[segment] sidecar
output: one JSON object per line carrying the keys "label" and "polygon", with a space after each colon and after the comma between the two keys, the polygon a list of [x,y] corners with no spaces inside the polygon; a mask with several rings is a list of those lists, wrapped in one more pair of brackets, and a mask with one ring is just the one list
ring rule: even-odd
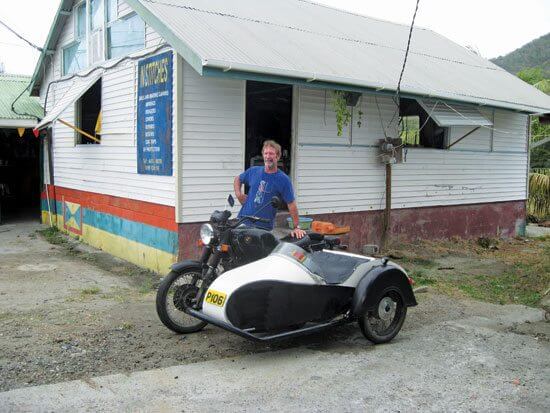
{"label": "sidecar", "polygon": [[334,326],[357,321],[365,337],[375,343],[388,342],[396,336],[404,323],[408,307],[417,305],[411,286],[411,280],[400,266],[386,259],[376,259],[339,251],[322,251],[308,252],[296,244],[282,242],[267,257],[221,274],[208,288],[201,303],[195,306],[188,306],[183,310],[193,317],[255,341],[274,341],[325,330]]}

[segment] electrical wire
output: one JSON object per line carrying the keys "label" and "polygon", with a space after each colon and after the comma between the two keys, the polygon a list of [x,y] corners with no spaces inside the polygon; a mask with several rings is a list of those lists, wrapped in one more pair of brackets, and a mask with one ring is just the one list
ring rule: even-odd
{"label": "electrical wire", "polygon": [[[393,98],[394,104],[396,105],[396,109],[388,125],[388,129],[393,122],[396,116],[398,116],[400,108],[400,90],[402,78],[404,73],[410,49],[410,45],[412,37],[412,33],[414,26],[415,20],[419,6],[419,0],[417,0],[416,3],[415,9],[411,23],[405,53],[405,55],[398,82],[397,85],[396,92]],[[398,130],[401,123],[401,118],[399,118],[398,125]]]}
{"label": "electrical wire", "polygon": [[43,48],[42,48],[38,46],[26,39],[21,35],[11,28],[1,20],[0,19],[0,24],[4,26],[6,28],[16,36],[34,48],[41,52],[43,51]]}
{"label": "electrical wire", "polygon": [[105,70],[111,69],[116,67],[122,63],[128,61],[134,61],[150,55],[155,53],[168,46],[165,42],[156,47],[152,50],[142,54],[135,56],[126,56],[120,59],[113,64],[109,66],[104,66],[102,65],[94,67],[85,73],[81,74],[75,73],[68,77],[64,77],[50,82],[48,85],[45,96],[44,109],[46,110],[47,106],[48,98],[50,91],[50,87],[54,84],[65,82],[74,78],[85,78],[96,71],[100,69]]}
{"label": "electrical wire", "polygon": [[[23,95],[29,88],[32,82],[32,79],[22,91],[15,99],[11,104],[11,111],[17,115],[22,116],[29,116],[38,120],[40,120],[40,117],[33,114],[28,113],[24,112],[18,112],[15,108],[16,103]],[[25,42],[29,45],[42,53],[44,49],[39,47],[38,46],[26,39],[21,35],[11,28],[0,19],[0,24],[6,28],[16,36]]]}

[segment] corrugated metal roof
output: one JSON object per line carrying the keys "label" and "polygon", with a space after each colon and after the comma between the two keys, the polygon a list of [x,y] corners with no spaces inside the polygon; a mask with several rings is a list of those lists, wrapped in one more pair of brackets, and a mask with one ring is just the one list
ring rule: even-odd
{"label": "corrugated metal roof", "polygon": [[418,102],[433,120],[441,127],[458,126],[491,126],[494,124],[479,112],[475,107],[463,105],[451,104],[448,103],[430,99],[417,99]]}
{"label": "corrugated metal roof", "polygon": [[[391,91],[395,90],[403,62],[409,27],[347,12],[302,0],[238,0],[126,0],[130,5],[182,55],[195,57],[198,64],[192,64],[202,75],[202,67],[295,78],[317,82],[347,85]],[[403,93],[416,96],[431,97],[498,107],[504,107],[534,113],[550,111],[550,97],[530,86],[482,57],[430,30],[414,27],[410,52],[401,88]]]}
{"label": "corrugated metal roof", "polygon": [[19,113],[26,113],[29,115],[19,115],[13,112],[11,107],[13,102],[19,95],[29,84],[31,77],[27,76],[6,74],[0,74],[0,119],[19,120],[36,120],[36,117],[43,117],[43,110],[39,102],[38,98],[30,97],[28,90],[19,98],[15,104],[15,110]]}
{"label": "corrugated metal roof", "polygon": [[71,80],[72,84],[68,86],[67,91],[57,103],[49,110],[47,114],[36,127],[37,129],[41,129],[47,126],[58,118],[64,110],[79,99],[102,75],[104,73],[100,71],[100,72],[85,78],[75,77]]}

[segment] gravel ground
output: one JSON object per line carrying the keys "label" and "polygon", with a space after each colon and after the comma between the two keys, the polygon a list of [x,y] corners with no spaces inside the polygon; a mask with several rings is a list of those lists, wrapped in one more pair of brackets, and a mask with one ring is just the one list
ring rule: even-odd
{"label": "gravel ground", "polygon": [[[0,391],[115,373],[124,373],[288,349],[305,348],[316,351],[360,352],[373,346],[363,338],[356,324],[341,327],[324,334],[310,336],[272,345],[251,342],[211,326],[199,333],[185,336],[175,335],[160,323],[154,310],[154,287],[158,277],[94,249],[72,242],[60,245],[51,245],[34,232],[42,227],[38,224],[21,223],[16,225],[4,225],[0,227],[0,360]],[[418,295],[419,306],[410,310],[401,335],[407,336],[427,326],[475,317],[496,318],[503,312],[514,312],[515,306],[499,306],[437,294],[430,292]],[[549,324],[544,322],[508,324],[501,332],[510,337],[532,337],[547,351],[550,337]],[[425,343],[421,341],[409,343],[421,352]]]}

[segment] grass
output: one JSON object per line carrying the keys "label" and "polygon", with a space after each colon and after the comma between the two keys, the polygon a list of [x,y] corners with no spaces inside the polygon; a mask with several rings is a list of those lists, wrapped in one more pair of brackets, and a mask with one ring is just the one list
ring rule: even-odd
{"label": "grass", "polygon": [[[474,299],[501,304],[521,304],[534,307],[538,306],[544,294],[550,288],[550,236],[533,239],[494,240],[457,240],[437,242],[423,242],[408,244],[392,250],[394,255],[404,257],[395,260],[407,270],[418,286],[429,286],[439,292],[454,295],[465,295]],[[454,257],[467,258],[464,264],[446,267],[438,264]]]}
{"label": "grass", "polygon": [[100,289],[99,287],[91,287],[87,288],[81,289],[80,294],[82,296],[88,296],[95,295],[99,294],[101,290]]}
{"label": "grass", "polygon": [[38,230],[36,231],[41,235],[50,243],[56,245],[63,245],[68,243],[67,239],[64,236],[56,227],[47,227],[49,228]]}

